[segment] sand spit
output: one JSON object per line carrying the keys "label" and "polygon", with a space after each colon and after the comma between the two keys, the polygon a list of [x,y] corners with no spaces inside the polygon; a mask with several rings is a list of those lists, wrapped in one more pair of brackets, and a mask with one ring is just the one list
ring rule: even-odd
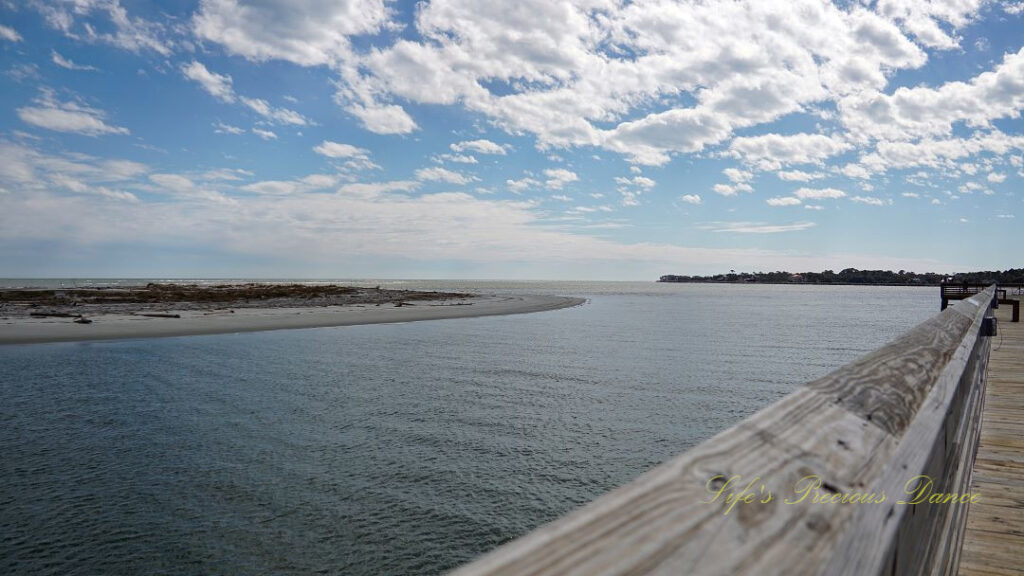
{"label": "sand spit", "polygon": [[204,286],[171,284],[152,284],[135,288],[98,288],[63,290],[0,290],[0,344],[15,344],[176,336],[401,322],[525,313],[563,308],[582,304],[584,299],[550,296],[486,296],[456,293],[388,290],[331,285],[257,284]]}

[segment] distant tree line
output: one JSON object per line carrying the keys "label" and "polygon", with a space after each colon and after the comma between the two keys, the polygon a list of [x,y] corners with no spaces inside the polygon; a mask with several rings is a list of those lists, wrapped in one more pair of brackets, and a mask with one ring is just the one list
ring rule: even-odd
{"label": "distant tree line", "polygon": [[784,271],[766,272],[748,272],[721,274],[710,276],[665,275],[660,277],[659,282],[742,283],[754,283],[859,284],[910,285],[932,286],[947,282],[957,283],[1012,284],[1024,284],[1024,268],[1001,271],[986,271],[958,273],[951,275],[932,273],[918,273],[901,270],[897,272],[889,270],[859,270],[855,268],[849,268],[836,272],[828,270],[820,272],[807,272],[793,273]]}

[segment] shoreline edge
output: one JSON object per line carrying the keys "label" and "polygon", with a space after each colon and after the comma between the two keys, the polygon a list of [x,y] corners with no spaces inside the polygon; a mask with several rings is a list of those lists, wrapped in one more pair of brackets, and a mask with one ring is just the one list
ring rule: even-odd
{"label": "shoreline edge", "polygon": [[0,345],[9,345],[172,337],[280,330],[336,327],[533,313],[574,307],[587,303],[585,298],[558,296],[523,295],[511,296],[481,295],[473,298],[470,304],[444,304],[425,301],[399,307],[356,305],[329,307],[263,308],[236,309],[234,313],[206,314],[199,311],[180,311],[180,318],[155,318],[124,314],[97,315],[91,324],[78,324],[65,320],[28,321],[20,318],[0,321]]}

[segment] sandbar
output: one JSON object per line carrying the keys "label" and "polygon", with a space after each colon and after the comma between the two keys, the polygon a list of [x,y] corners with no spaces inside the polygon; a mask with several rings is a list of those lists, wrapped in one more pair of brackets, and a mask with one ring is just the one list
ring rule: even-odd
{"label": "sandbar", "polygon": [[477,295],[472,297],[422,300],[397,306],[393,303],[380,304],[354,304],[312,307],[239,308],[219,311],[165,308],[160,312],[172,317],[151,317],[134,314],[103,314],[90,317],[92,323],[80,324],[68,317],[14,317],[0,318],[0,344],[17,344],[166,337],[290,329],[316,328],[419,321],[528,313],[561,309],[583,304],[586,299],[569,297],[530,295],[500,296]]}

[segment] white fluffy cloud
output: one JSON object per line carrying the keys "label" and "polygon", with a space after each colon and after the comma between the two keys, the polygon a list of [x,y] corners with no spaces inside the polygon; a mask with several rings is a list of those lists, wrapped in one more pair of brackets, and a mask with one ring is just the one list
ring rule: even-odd
{"label": "white fluffy cloud", "polygon": [[[41,13],[49,25],[74,40],[97,43],[103,43],[134,52],[153,51],[165,57],[171,55],[174,43],[167,38],[171,34],[164,25],[129,14],[128,10],[120,4],[120,0],[76,0],[60,2],[50,2],[39,0],[29,0],[27,4]],[[106,18],[100,26],[94,19]]]}
{"label": "white fluffy cloud", "polygon": [[[0,239],[43,240],[69,245],[69,253],[77,253],[81,246],[104,246],[137,242],[138,238],[178,245],[217,246],[226,253],[251,258],[284,258],[305,263],[339,263],[349,254],[380,258],[397,257],[414,261],[455,260],[475,264],[525,262],[554,263],[562,268],[588,262],[648,262],[656,269],[677,265],[708,272],[732,266],[753,267],[768,260],[790,269],[820,269],[825,264],[821,257],[792,255],[767,250],[699,248],[653,243],[622,243],[564,230],[564,226],[544,224],[530,203],[482,199],[463,193],[450,192],[412,196],[397,194],[327,194],[288,191],[285,186],[278,193],[246,194],[232,203],[188,191],[177,203],[89,202],[79,195],[58,195],[46,190],[32,199],[11,195],[0,195]],[[723,223],[718,229],[725,232],[761,234],[804,230],[814,224]],[[603,213],[607,207],[590,207],[593,213]],[[181,180],[177,184],[187,191],[189,184]],[[851,265],[859,265],[863,259],[850,259]]]}
{"label": "white fluffy cloud", "polygon": [[253,127],[251,130],[252,132],[260,137],[265,140],[277,140],[277,134],[272,131]]}
{"label": "white fluffy cloud", "polygon": [[738,233],[743,234],[769,234],[804,231],[817,225],[812,222],[798,222],[790,224],[769,224],[761,222],[716,222],[703,227],[714,232]]}
{"label": "white fluffy cloud", "polygon": [[821,172],[808,172],[797,170],[793,170],[791,171],[780,171],[776,174],[781,180],[788,181],[793,181],[808,182],[817,179],[825,178],[825,174]]}
{"label": "white fluffy cloud", "polygon": [[769,134],[758,136],[735,138],[729,146],[730,154],[762,170],[777,170],[782,167],[797,164],[819,164],[826,159],[850,149],[852,146],[838,137],[820,134],[801,133],[789,135]]}
{"label": "white fluffy cloud", "polygon": [[149,174],[148,180],[155,185],[153,191],[164,194],[169,194],[176,202],[190,202],[211,203],[229,206],[237,206],[237,201],[220,192],[208,187],[203,183],[198,183],[188,176],[179,174],[161,173]]}
{"label": "white fluffy cloud", "polygon": [[883,173],[889,170],[922,167],[952,171],[959,169],[969,174],[976,172],[976,166],[968,164],[959,164],[962,159],[984,154],[1006,155],[1024,149],[1024,136],[1012,136],[995,130],[978,132],[969,137],[959,138],[924,138],[914,142],[906,141],[886,141],[878,142],[873,151],[863,154],[857,164],[850,164],[843,168],[843,173],[851,177],[862,178],[869,178],[874,174]]}
{"label": "white fluffy cloud", "polygon": [[505,147],[485,139],[477,139],[479,140],[465,141],[451,144],[450,147],[454,152],[473,152],[481,154],[502,155],[506,155],[507,152]]}
{"label": "white fluffy cloud", "polygon": [[65,155],[50,155],[20,144],[0,140],[0,187],[16,190],[18,195],[29,197],[42,193],[57,191],[65,191],[77,195],[90,195],[108,200],[137,201],[137,196],[121,188],[129,182],[146,174],[150,168],[140,163],[123,160],[104,160],[83,154]]}
{"label": "white fluffy cloud", "polygon": [[301,126],[309,124],[308,120],[300,114],[292,110],[270,106],[265,100],[254,98],[244,97],[239,98],[243,104],[261,116],[275,123],[297,125]]}
{"label": "white fluffy cloud", "polygon": [[14,29],[8,26],[0,25],[0,38],[12,42],[20,42],[22,38],[18,32]]}
{"label": "white fluffy cloud", "polygon": [[[893,70],[921,67],[928,59],[918,43],[945,47],[953,37],[942,35],[967,24],[980,2],[965,0],[950,8],[911,0],[882,2],[876,10],[803,0],[784,3],[747,2],[702,4],[647,0],[621,4],[607,0],[531,0],[519,3],[516,10],[494,10],[492,6],[469,0],[437,0],[421,6],[414,23],[423,41],[402,40],[373,50],[360,60],[361,70],[348,67],[342,73],[341,99],[353,106],[393,105],[390,98],[433,104],[460,105],[489,117],[494,123],[512,133],[533,132],[541,146],[597,145],[617,151],[642,164],[664,164],[674,154],[696,152],[727,141],[737,129],[768,123],[786,114],[808,110],[814,104],[884,88]],[[630,118],[630,112],[658,100],[668,105]]]}
{"label": "white fluffy cloud", "polygon": [[510,190],[516,193],[520,193],[531,188],[539,187],[542,183],[535,179],[527,177],[518,180],[510,179],[506,180],[506,184],[509,189]]}
{"label": "white fluffy cloud", "polygon": [[[229,53],[254,61],[282,60],[302,66],[329,66],[339,71],[342,81],[337,100],[348,112],[360,120],[367,130],[380,134],[406,134],[417,130],[417,124],[401,106],[389,103],[373,90],[350,80],[359,77],[360,58],[353,53],[351,37],[374,34],[397,25],[390,21],[391,11],[384,0],[314,0],[298,3],[287,0],[267,0],[257,3],[244,3],[237,0],[204,0],[192,20],[193,32],[198,38],[221,45]],[[259,102],[245,102],[251,107]]]}
{"label": "white fluffy cloud", "polygon": [[969,23],[972,15],[982,6],[982,0],[958,0],[954,1],[938,0],[879,0],[877,8],[879,13],[895,21],[905,30],[926,46],[942,49],[955,49],[958,45],[957,39],[946,32],[943,27],[960,28]]}
{"label": "white fluffy cloud", "polygon": [[311,123],[300,114],[290,109],[274,107],[264,100],[260,99],[236,95],[231,76],[214,73],[207,69],[205,65],[197,61],[193,61],[181,67],[182,74],[187,78],[197,83],[207,92],[222,102],[229,103],[239,102],[243,105],[266,119],[276,123],[302,126]]}
{"label": "white fluffy cloud", "polygon": [[[533,134],[538,146],[595,146],[615,151],[640,164],[663,165],[673,157],[721,146],[753,170],[776,170],[802,164],[820,165],[836,155],[877,143],[949,136],[954,125],[989,126],[992,120],[1015,114],[1021,107],[1022,53],[1008,55],[996,69],[964,82],[886,91],[893,74],[927,64],[927,50],[952,50],[959,44],[958,30],[968,25],[983,8],[983,1],[884,0],[871,4],[795,0],[783,3],[748,0],[729,3],[694,3],[665,0],[523,0],[510,10],[474,0],[437,0],[419,5],[410,24],[418,34],[371,42],[371,46],[354,49],[352,39],[402,28],[386,0],[315,0],[299,5],[283,0],[247,3],[236,0],[204,0],[191,21],[195,36],[251,61],[282,60],[304,66],[328,66],[337,76],[336,101],[368,130],[380,134],[409,134],[420,128],[404,103],[457,106],[482,115],[509,134]],[[735,137],[738,130],[767,124],[789,114],[832,115],[847,132]],[[452,144],[452,151],[503,154],[508,150],[486,139]],[[246,106],[278,122],[299,124],[298,118],[268,110],[257,99],[245,99]],[[821,173],[786,169],[779,177],[808,182]],[[851,177],[870,178],[877,170],[852,162],[846,171]]]}
{"label": "white fluffy cloud", "polygon": [[44,90],[41,95],[32,101],[32,105],[19,108],[16,111],[20,119],[29,124],[54,131],[95,136],[110,134],[129,135],[129,130],[124,127],[107,124],[105,111],[74,101],[60,101],[52,91]]}
{"label": "white fluffy cloud", "polygon": [[619,177],[615,177],[615,182],[620,185],[649,189],[656,187],[657,182],[647,177],[641,176],[634,176],[633,178]]}
{"label": "white fluffy cloud", "polygon": [[343,194],[351,194],[364,197],[374,197],[387,192],[410,192],[418,188],[422,184],[417,181],[402,180],[400,181],[395,181],[368,183],[348,183],[341,186],[338,191]]}
{"label": "white fluffy cloud", "polygon": [[[663,165],[681,157],[725,169],[720,180],[699,184],[727,197],[753,191],[753,183],[778,187],[766,203],[817,210],[831,198],[884,206],[900,192],[887,187],[891,181],[944,186],[934,173],[960,181],[924,194],[925,202],[945,189],[984,200],[986,180],[1001,192],[1012,191],[1024,145],[1016,123],[1024,106],[1024,51],[983,55],[991,61],[974,72],[956,72],[957,82],[936,82],[933,67],[907,75],[903,71],[924,67],[942,49],[955,56],[961,34],[985,8],[983,0],[879,0],[872,2],[762,2],[755,0],[704,3],[672,0],[527,0],[499,7],[479,0],[431,0],[411,10],[388,0],[201,0],[190,19],[147,21],[114,0],[28,1],[53,27],[78,42],[101,42],[140,52],[147,51],[154,69],[182,75],[220,102],[234,105],[256,122],[214,123],[217,132],[291,140],[275,125],[302,126],[314,123],[298,112],[277,106],[279,93],[246,94],[251,75],[231,69],[239,85],[224,70],[212,71],[195,58],[216,62],[224,53],[256,63],[274,60],[319,69],[333,81],[336,103],[372,133],[400,135],[414,133],[421,111],[445,105],[467,111],[475,126],[456,126],[441,136],[448,147],[421,155],[445,166],[417,169],[414,180],[363,182],[342,167],[354,161],[371,166],[367,150],[325,139],[316,129],[307,144],[339,174],[252,182],[231,189],[245,197],[292,197],[337,186],[340,194],[364,199],[407,194],[430,181],[461,186],[494,176],[499,166],[514,165],[517,176],[500,175],[511,192],[552,190],[536,197],[586,198],[578,173],[587,170],[589,184],[609,184],[572,155],[619,154],[634,165],[629,177],[613,178],[623,205],[636,205],[657,187],[638,165]],[[46,129],[94,136],[129,133],[113,104],[79,99],[64,92],[48,92],[15,110],[22,122]],[[95,192],[112,200],[134,192],[63,169],[50,177],[34,176],[61,193]],[[230,194],[189,174],[147,174],[137,192]],[[558,167],[521,172],[519,150],[532,143]],[[720,230],[765,233],[805,229],[812,224],[739,223]],[[88,69],[53,51],[51,61],[66,70]],[[670,185],[678,171],[643,170]],[[0,36],[11,42],[22,42],[19,32],[2,26]],[[933,175],[885,176],[886,171],[931,171]],[[729,199],[760,204],[763,195]],[[700,204],[700,195],[686,194],[682,203]],[[44,63],[42,72],[66,74]],[[313,111],[315,94],[302,100]],[[783,183],[762,176],[771,170]]]}
{"label": "white fluffy cloud", "polygon": [[563,188],[566,184],[577,181],[579,179],[577,174],[568,170],[559,168],[557,169],[546,169],[542,172],[546,178],[545,185],[548,189],[559,190]]}
{"label": "white fluffy cloud", "polygon": [[327,65],[335,63],[350,53],[350,36],[375,33],[387,25],[389,12],[383,0],[311,0],[300,2],[285,0],[266,0],[259,2],[245,2],[237,0],[204,0],[192,20],[195,35],[204,40],[222,45],[228,52],[254,61],[283,60],[303,66]]}
{"label": "white fluffy cloud", "polygon": [[464,154],[439,154],[433,158],[437,163],[442,163],[446,161],[465,164],[478,164],[479,162],[475,156]]}
{"label": "white fluffy cloud", "polygon": [[875,206],[882,206],[887,204],[887,202],[881,199],[876,197],[866,196],[855,196],[850,198],[851,201]]}
{"label": "white fluffy cloud", "polygon": [[930,87],[898,88],[890,96],[873,90],[841,100],[838,104],[841,121],[855,137],[868,139],[907,140],[923,137],[941,137],[951,135],[954,125],[962,122],[970,127],[988,127],[992,120],[1007,117],[1017,117],[1024,106],[1024,47],[1016,53],[1005,55],[1003,62],[992,71],[983,73],[966,82],[950,82],[935,88]]}
{"label": "white fluffy cloud", "polygon": [[236,135],[243,134],[246,132],[243,128],[231,125],[226,124],[221,122],[215,122],[213,125],[215,129],[215,133],[222,134],[231,134]]}
{"label": "white fluffy cloud", "polygon": [[364,158],[368,157],[369,151],[349,144],[335,142],[325,140],[313,148],[316,153],[331,158]]}
{"label": "white fluffy cloud", "polygon": [[439,167],[430,167],[416,170],[415,175],[418,180],[425,181],[443,182],[458,185],[465,185],[477,180],[475,177],[466,175],[458,172]]}
{"label": "white fluffy cloud", "polygon": [[752,179],[753,175],[750,171],[744,171],[734,168],[728,168],[723,170],[723,174],[731,181],[735,183],[741,183],[748,182]]}
{"label": "white fluffy cloud", "polygon": [[53,63],[62,68],[70,70],[85,71],[95,71],[98,69],[89,65],[80,65],[67,58],[66,58],[54,50],[51,50],[51,59]]}
{"label": "white fluffy cloud", "polygon": [[[546,222],[545,210],[534,202],[479,198],[463,193],[407,194],[419,187],[418,181],[345,182],[334,192],[338,176],[317,173],[291,181],[249,180],[256,175],[245,171],[225,169],[188,174],[152,171],[148,166],[122,160],[109,160],[77,154],[49,155],[22,144],[0,141],[0,187],[11,191],[0,195],[0,239],[20,242],[41,240],[65,247],[68,255],[88,255],[103,247],[130,245],[145,237],[151,243],[202,248],[218,247],[219,253],[251,259],[285,258],[303,265],[338,265],[349,254],[427,262],[441,259],[479,265],[521,262],[552,263],[561,270],[586,263],[645,262],[651,271],[681,266],[706,274],[731,267],[753,268],[768,262],[782,269],[823,269],[840,263],[856,267],[879,265],[876,258],[852,254],[838,258],[754,249],[692,248],[678,245],[613,241],[578,232],[569,233],[564,222]],[[798,233],[815,225],[807,221],[790,223],[712,222],[703,229],[736,234]],[[612,212],[610,205],[573,208],[583,217]],[[914,269],[919,263],[896,259],[883,261],[887,267]],[[163,197],[168,201],[137,201],[136,191]]]}
{"label": "white fluffy cloud", "polygon": [[845,192],[834,188],[815,189],[809,188],[800,188],[794,192],[794,196],[801,199],[835,199],[842,198],[846,196]]}
{"label": "white fluffy cloud", "polygon": [[742,192],[753,192],[753,187],[746,183],[731,184],[733,185],[719,183],[713,186],[713,190],[714,192],[723,196],[734,196]]}
{"label": "white fluffy cloud", "polygon": [[181,67],[181,71],[185,77],[198,83],[207,92],[219,100],[230,103],[236,100],[233,87],[233,82],[231,77],[227,75],[222,75],[211,72],[201,63],[197,61],[193,61],[188,64]]}
{"label": "white fluffy cloud", "polygon": [[416,123],[412,118],[402,107],[395,105],[380,105],[374,104],[369,106],[354,104],[348,104],[345,109],[362,121],[364,128],[376,134],[407,134],[415,131],[418,127]]}

